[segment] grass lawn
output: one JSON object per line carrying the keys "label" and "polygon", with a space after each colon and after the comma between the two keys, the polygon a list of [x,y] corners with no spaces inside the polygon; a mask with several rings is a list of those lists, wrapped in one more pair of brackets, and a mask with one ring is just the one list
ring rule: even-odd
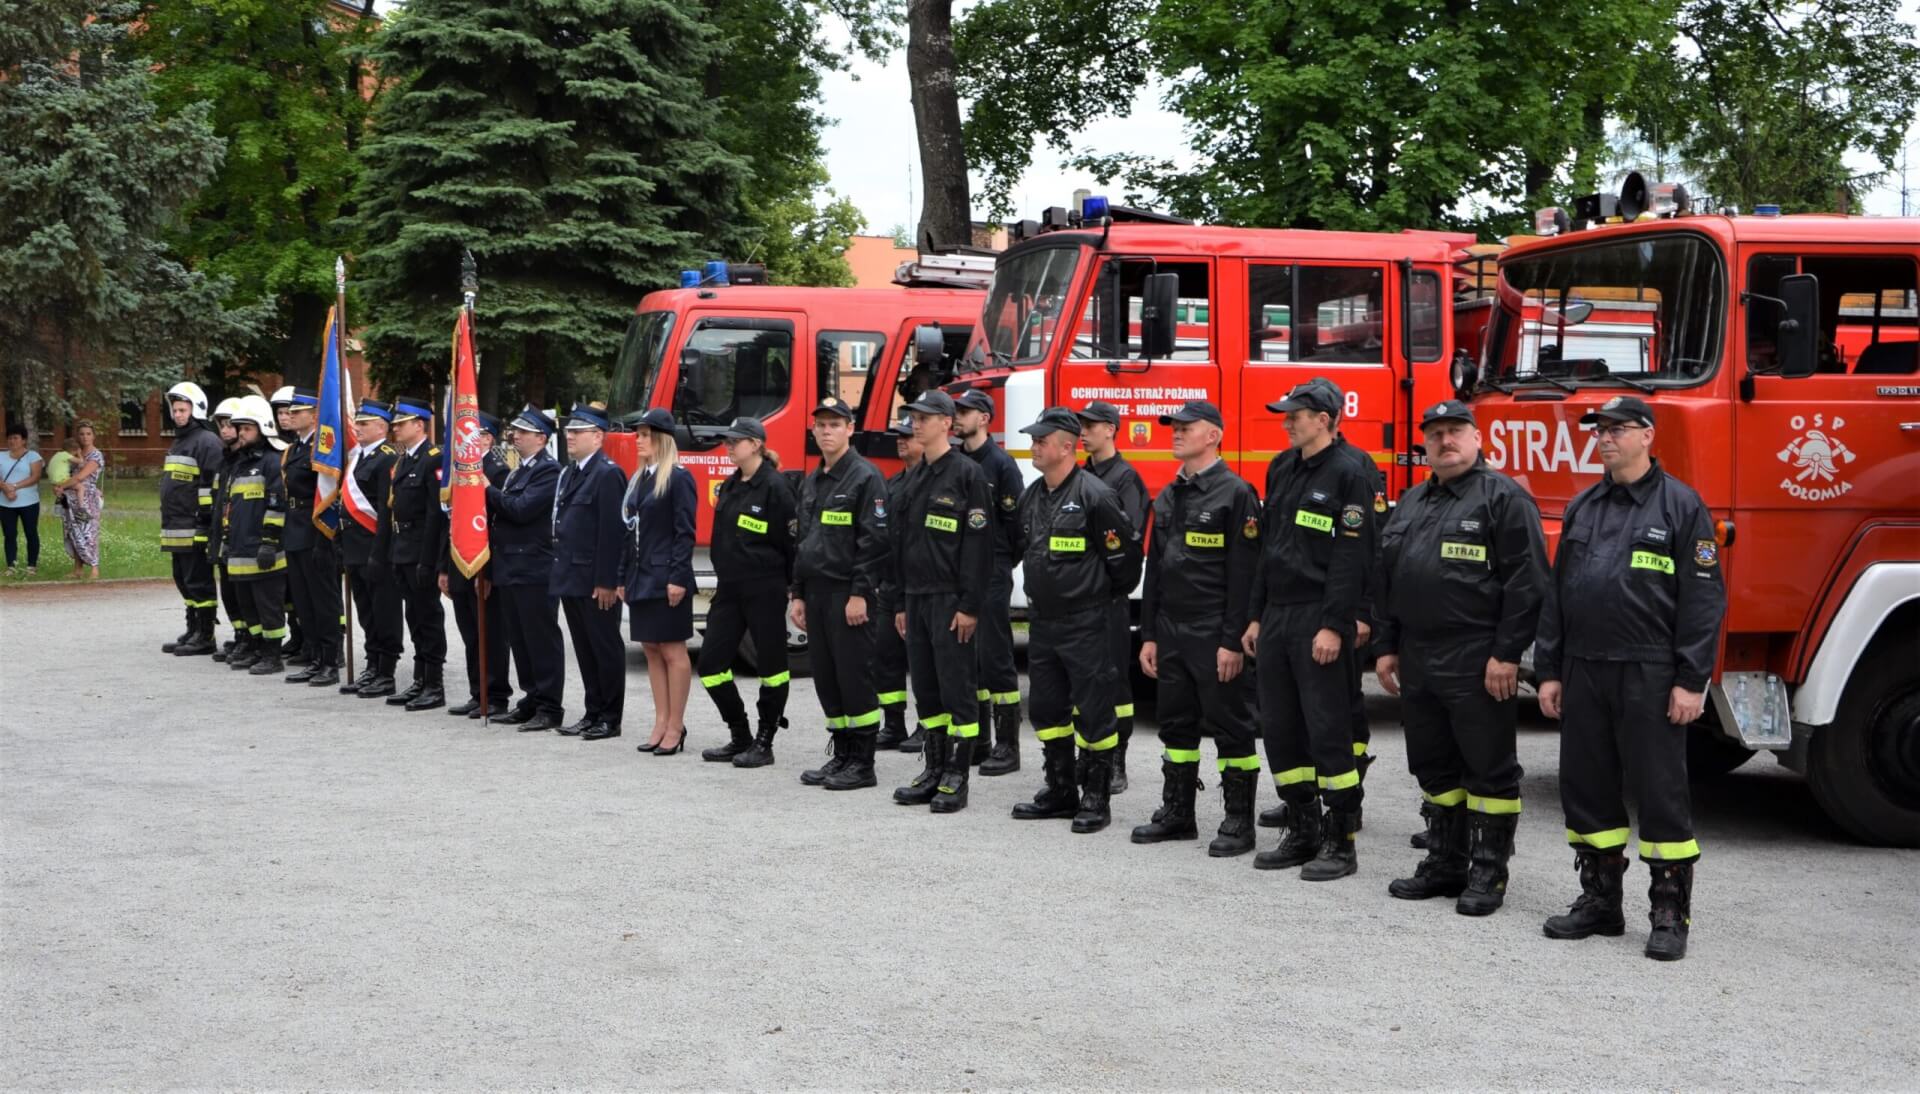
{"label": "grass lawn", "polygon": [[[108,477],[103,486],[105,506],[101,515],[102,530],[100,562],[101,578],[170,578],[172,565],[158,544],[160,527],[157,477]],[[25,574],[25,543],[17,545],[19,572],[12,578],[0,578],[0,585],[43,584],[67,581],[73,563],[64,546],[62,525],[57,508],[51,502],[52,489],[43,489],[40,526],[41,546],[38,575],[30,578]]]}

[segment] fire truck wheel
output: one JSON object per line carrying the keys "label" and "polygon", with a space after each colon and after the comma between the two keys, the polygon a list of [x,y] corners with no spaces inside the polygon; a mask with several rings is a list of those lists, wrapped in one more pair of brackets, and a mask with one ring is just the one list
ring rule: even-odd
{"label": "fire truck wheel", "polygon": [[1862,841],[1873,845],[1920,848],[1920,679],[1914,678],[1911,646],[1891,645],[1857,666],[1834,723],[1815,733],[1810,742],[1809,783],[1818,803],[1843,829]]}
{"label": "fire truck wheel", "polygon": [[1714,713],[1710,707],[1701,719],[1689,728],[1687,747],[1687,769],[1690,782],[1703,782],[1723,777],[1743,765],[1754,756],[1755,752],[1737,741],[1730,740],[1721,733]]}

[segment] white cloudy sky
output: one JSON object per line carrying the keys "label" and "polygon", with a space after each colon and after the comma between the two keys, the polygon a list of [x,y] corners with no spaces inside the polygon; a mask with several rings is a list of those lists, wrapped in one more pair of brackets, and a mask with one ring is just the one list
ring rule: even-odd
{"label": "white cloudy sky", "polygon": [[[854,201],[866,217],[868,232],[885,233],[898,223],[913,227],[921,207],[918,161],[904,52],[897,52],[883,65],[859,58],[848,72],[829,74],[824,87],[824,114],[837,121],[823,137],[833,189]],[[1190,162],[1179,117],[1160,108],[1156,91],[1147,88],[1137,98],[1130,118],[1097,122],[1084,133],[1076,147],[1099,152],[1138,152]],[[1048,205],[1067,205],[1075,188],[1094,185],[1092,180],[1060,168],[1064,155],[1042,146],[1036,149],[1034,165],[1011,192],[1019,216],[1034,217]],[[1865,198],[1865,212],[1889,216],[1901,212],[1897,174]],[[1920,126],[1912,135],[1910,204],[1920,207]],[[1853,157],[1854,168],[1863,172],[1875,169],[1871,157]],[[1909,0],[1909,15],[1920,11],[1920,0]]]}

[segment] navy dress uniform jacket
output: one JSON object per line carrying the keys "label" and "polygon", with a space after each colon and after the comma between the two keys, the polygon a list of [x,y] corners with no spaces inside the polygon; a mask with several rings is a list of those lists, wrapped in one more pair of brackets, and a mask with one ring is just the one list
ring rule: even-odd
{"label": "navy dress uniform jacket", "polygon": [[627,555],[621,572],[628,602],[634,602],[667,597],[667,585],[678,585],[691,594],[697,586],[692,561],[696,535],[697,491],[691,474],[677,465],[671,469],[668,489],[663,497],[655,497],[652,473],[643,469],[634,488],[631,509],[633,525],[626,546]]}
{"label": "navy dress uniform jacket", "polygon": [[500,586],[546,586],[554,571],[554,539],[555,494],[562,463],[543,452],[536,459],[525,460],[499,484],[488,486],[490,566],[492,582]]}
{"label": "navy dress uniform jacket", "polygon": [[619,585],[625,529],[620,511],[627,477],[603,452],[596,452],[580,466],[563,466],[556,492],[553,519],[554,562],[549,581],[549,593],[561,597],[590,597],[596,587],[614,589]]}

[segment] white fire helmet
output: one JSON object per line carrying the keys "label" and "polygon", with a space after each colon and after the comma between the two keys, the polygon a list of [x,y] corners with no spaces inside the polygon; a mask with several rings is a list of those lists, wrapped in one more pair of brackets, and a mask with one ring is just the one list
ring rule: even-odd
{"label": "white fire helmet", "polygon": [[231,420],[240,407],[242,401],[236,397],[228,397],[220,402],[216,407],[213,415],[216,419],[223,418]]}
{"label": "white fire helmet", "polygon": [[275,390],[268,400],[270,406],[276,409],[288,407],[293,404],[295,395],[294,386],[286,385]]}
{"label": "white fire helmet", "polygon": [[267,400],[258,395],[248,395],[239,398],[233,412],[230,416],[234,424],[250,423],[256,425],[264,435],[271,437],[274,433],[274,412]]}
{"label": "white fire helmet", "polygon": [[198,385],[190,381],[184,381],[174,385],[165,393],[169,404],[176,399],[187,402],[191,408],[191,415],[193,419],[204,421],[208,419],[208,399],[203,389]]}

